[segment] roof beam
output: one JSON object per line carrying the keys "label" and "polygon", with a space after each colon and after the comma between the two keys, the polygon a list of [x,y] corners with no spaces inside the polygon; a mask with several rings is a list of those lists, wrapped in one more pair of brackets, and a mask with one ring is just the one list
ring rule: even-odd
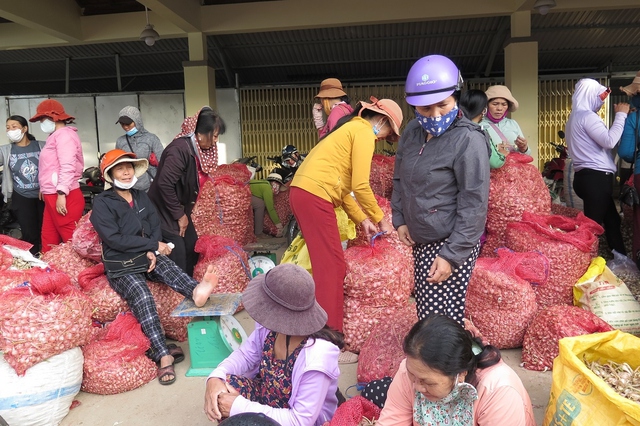
{"label": "roof beam", "polygon": [[201,6],[199,1],[195,0],[139,0],[139,2],[163,18],[167,20],[185,32],[201,32],[201,27],[200,12]]}
{"label": "roof beam", "polygon": [[23,0],[19,1],[5,1],[0,3],[0,17],[6,19],[35,31],[44,33],[70,43],[78,43],[83,39],[82,30],[80,22],[80,9],[74,0],[38,1],[40,0]]}

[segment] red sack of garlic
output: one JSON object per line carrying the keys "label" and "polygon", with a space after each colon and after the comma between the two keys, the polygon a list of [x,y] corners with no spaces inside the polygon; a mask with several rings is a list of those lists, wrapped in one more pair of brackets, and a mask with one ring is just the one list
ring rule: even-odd
{"label": "red sack of garlic", "polygon": [[543,309],[536,315],[525,334],[522,350],[522,365],[529,370],[544,371],[552,369],[553,361],[559,354],[558,341],[563,338],[614,330],[611,326],[591,312],[575,306],[558,305]]}
{"label": "red sack of garlic", "polygon": [[390,156],[378,154],[374,154],[372,159],[369,182],[372,190],[375,195],[388,199],[391,199],[393,188],[393,178],[395,162],[395,156]]}
{"label": "red sack of garlic", "polygon": [[[280,191],[280,192],[274,196],[274,207],[283,226],[286,226],[287,223],[292,214],[289,202],[289,190]],[[265,214],[263,222],[263,232],[270,235],[275,236],[278,230],[268,214]]]}
{"label": "red sack of garlic", "polygon": [[508,223],[520,220],[524,212],[546,214],[550,212],[551,202],[548,190],[538,169],[531,163],[533,159],[528,155],[517,153],[512,153],[507,156],[505,163],[501,168],[491,169],[490,188],[486,227],[486,239],[480,255],[484,257],[494,257],[497,248],[505,245],[505,234]]}
{"label": "red sack of garlic", "polygon": [[34,246],[29,243],[12,237],[8,235],[0,234],[0,245],[8,245],[19,249],[28,251]]}
{"label": "red sack of garlic", "polygon": [[201,189],[192,213],[192,219],[196,230],[199,236],[208,235],[218,235],[233,239],[243,246],[256,240],[253,231],[253,212],[251,206],[251,193],[247,183],[228,175],[219,175],[210,180],[205,182]]}
{"label": "red sack of garlic", "polygon": [[548,279],[549,269],[549,260],[543,255],[537,252],[518,253],[505,248],[498,248],[498,258],[478,258],[468,286],[465,305],[465,317],[470,318],[484,339],[500,349],[521,347],[526,330],[538,310],[535,292],[532,286],[544,285]]}
{"label": "red sack of garlic", "polygon": [[54,269],[68,274],[73,284],[77,283],[77,278],[80,272],[87,268],[96,264],[94,261],[81,257],[72,247],[72,242],[69,241],[52,247],[49,251],[43,253],[40,259],[41,260],[47,263]]}
{"label": "red sack of garlic", "polygon": [[245,184],[247,184],[251,178],[251,173],[245,164],[238,163],[231,164],[227,164],[219,165],[217,169],[211,173],[211,176],[214,177],[226,175],[232,177],[236,180]]}
{"label": "red sack of garlic", "polygon": [[598,235],[603,233],[603,228],[581,212],[574,218],[555,215],[538,215],[524,212],[521,222],[513,222],[508,225],[506,235],[506,245],[513,250],[521,252],[538,251],[545,255],[549,260],[550,264],[549,277],[546,284],[534,287],[539,308],[562,304],[573,305],[573,286],[581,276],[585,273],[598,246]]}
{"label": "red sack of garlic", "polygon": [[195,247],[195,251],[200,254],[199,260],[195,266],[193,276],[197,281],[201,281],[209,265],[213,265],[214,272],[218,278],[218,285],[214,288],[214,293],[240,293],[244,291],[250,280],[249,262],[247,253],[232,239],[214,235],[206,235],[199,238]]}
{"label": "red sack of garlic", "polygon": [[166,337],[178,341],[185,341],[187,338],[187,325],[191,319],[190,317],[173,317],[171,314],[178,304],[183,301],[185,297],[165,284],[148,281],[146,282],[153,296],[156,306],[160,321]]}
{"label": "red sack of garlic", "polygon": [[375,325],[361,348],[358,360],[357,371],[357,378],[359,383],[373,381],[387,376],[394,377],[401,362],[405,357],[403,350],[403,342],[406,335],[417,320],[416,304],[411,303],[395,310],[395,314],[390,317],[386,321],[382,321]]}
{"label": "red sack of garlic", "polygon": [[96,262],[102,262],[102,252],[101,241],[90,220],[91,210],[78,221],[76,228],[73,233],[71,243],[73,248],[81,257],[89,259]]}
{"label": "red sack of garlic", "polygon": [[139,387],[153,380],[156,376],[157,368],[154,362],[145,355],[150,346],[150,342],[141,329],[140,325],[131,312],[127,312],[117,316],[115,320],[107,326],[105,335],[81,348],[84,356],[83,377],[81,390],[90,393],[105,395],[110,395],[126,392]]}
{"label": "red sack of garlic", "polygon": [[0,294],[0,349],[4,354],[4,358],[14,369],[19,376],[23,375],[27,369],[41,361],[75,347],[83,345],[89,340],[92,331],[91,308],[89,300],[73,286],[66,274],[57,272],[44,272],[30,276],[30,286],[18,287]]}
{"label": "red sack of garlic", "polygon": [[105,274],[103,264],[99,263],[82,271],[78,276],[78,283],[84,293],[91,301],[92,313],[92,318],[101,323],[105,323],[113,321],[119,313],[128,311],[129,307],[126,301],[111,287]]}

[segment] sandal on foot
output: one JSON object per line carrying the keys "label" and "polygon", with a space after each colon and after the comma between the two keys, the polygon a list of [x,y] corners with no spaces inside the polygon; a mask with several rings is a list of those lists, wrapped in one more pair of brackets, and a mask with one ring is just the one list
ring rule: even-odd
{"label": "sandal on foot", "polygon": [[[157,372],[157,376],[158,380],[161,385],[169,385],[174,383],[176,379],[176,376],[173,364],[172,364],[165,367],[159,368]],[[173,376],[173,379],[167,380],[163,380],[163,379],[168,376]]]}
{"label": "sandal on foot", "polygon": [[358,354],[356,354],[352,352],[346,351],[344,351],[339,354],[338,361],[339,364],[349,364],[356,363],[358,360]]}
{"label": "sandal on foot", "polygon": [[174,360],[174,364],[176,364],[182,362],[185,358],[184,352],[183,352],[182,348],[177,345],[172,343],[167,345],[168,350],[170,355],[173,356]]}

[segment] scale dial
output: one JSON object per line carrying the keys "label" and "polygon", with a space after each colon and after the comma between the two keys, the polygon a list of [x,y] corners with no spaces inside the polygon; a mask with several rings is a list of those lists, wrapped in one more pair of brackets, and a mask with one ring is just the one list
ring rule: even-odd
{"label": "scale dial", "polygon": [[250,271],[252,278],[260,274],[265,274],[276,266],[274,262],[269,257],[265,256],[257,255],[259,256],[253,256],[249,258]]}
{"label": "scale dial", "polygon": [[220,318],[220,333],[223,341],[227,347],[232,352],[240,347],[240,346],[248,337],[242,326],[237,320],[236,318],[231,315],[222,315]]}

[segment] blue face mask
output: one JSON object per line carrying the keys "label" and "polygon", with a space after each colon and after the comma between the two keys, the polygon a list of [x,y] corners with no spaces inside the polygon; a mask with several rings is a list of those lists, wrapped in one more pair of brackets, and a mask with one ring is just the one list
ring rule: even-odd
{"label": "blue face mask", "polygon": [[374,125],[372,129],[375,136],[377,136],[384,125],[384,118],[383,118],[375,125]]}
{"label": "blue face mask", "polygon": [[632,96],[630,100],[631,105],[633,105],[636,109],[640,109],[640,94],[635,94],[637,95]]}
{"label": "blue face mask", "polygon": [[457,116],[459,110],[457,104],[451,109],[451,111],[444,115],[437,117],[427,117],[422,115],[415,110],[416,117],[421,125],[425,131],[433,136],[439,136],[444,133],[453,122]]}
{"label": "blue face mask", "polygon": [[136,134],[138,131],[139,130],[135,127],[134,127],[127,131],[126,130],[126,135],[128,136],[132,136]]}

